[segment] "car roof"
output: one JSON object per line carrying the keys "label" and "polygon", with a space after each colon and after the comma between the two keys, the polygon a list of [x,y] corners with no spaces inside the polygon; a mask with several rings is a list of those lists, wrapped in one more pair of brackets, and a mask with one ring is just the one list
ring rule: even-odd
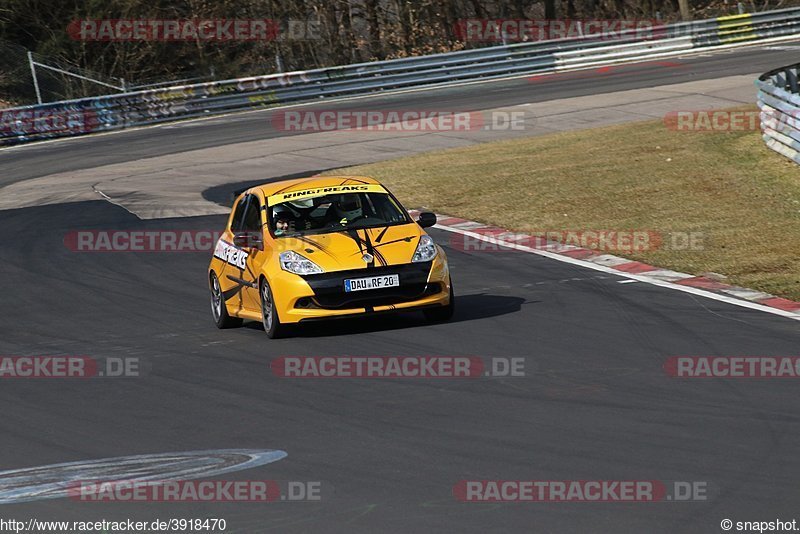
{"label": "car roof", "polygon": [[362,176],[312,176],[310,177],[269,182],[258,186],[252,189],[260,189],[266,197],[279,193],[289,192],[315,188],[320,187],[326,187],[338,185],[369,184],[381,184],[373,178]]}

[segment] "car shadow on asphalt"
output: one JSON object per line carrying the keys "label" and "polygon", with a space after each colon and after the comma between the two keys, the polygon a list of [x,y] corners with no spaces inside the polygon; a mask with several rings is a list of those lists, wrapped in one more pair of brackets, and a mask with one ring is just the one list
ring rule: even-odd
{"label": "car shadow on asphalt", "polygon": [[232,207],[234,201],[240,193],[250,188],[267,183],[286,180],[309,177],[322,173],[331,169],[316,169],[274,177],[233,183],[228,183],[210,187],[201,192],[202,197],[206,200],[213,202],[225,207]]}
{"label": "car shadow on asphalt", "polygon": [[[395,313],[370,317],[363,317],[348,319],[337,319],[303,324],[291,327],[289,335],[293,337],[320,337],[378,332],[382,331],[422,327],[438,324],[446,324],[485,319],[519,312],[523,303],[531,304],[538,301],[527,301],[522,297],[482,294],[456,296],[456,308],[453,318],[443,323],[428,323],[420,311]],[[263,331],[262,322],[246,322],[244,327]]]}

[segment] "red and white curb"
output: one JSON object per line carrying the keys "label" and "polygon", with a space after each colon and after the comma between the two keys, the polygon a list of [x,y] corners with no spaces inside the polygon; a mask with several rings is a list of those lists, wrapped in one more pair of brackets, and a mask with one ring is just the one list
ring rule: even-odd
{"label": "red and white curb", "polygon": [[[442,215],[437,215],[438,222],[434,228],[455,233],[510,249],[535,254],[556,260],[658,286],[693,294],[747,308],[758,310],[793,319],[800,320],[800,303],[755,290],[726,284],[710,278],[672,271],[594,250],[571,245],[549,242],[540,247],[530,247],[517,242],[536,243],[535,237],[505,229],[459,218]],[[419,210],[409,210],[414,218],[419,214]]]}

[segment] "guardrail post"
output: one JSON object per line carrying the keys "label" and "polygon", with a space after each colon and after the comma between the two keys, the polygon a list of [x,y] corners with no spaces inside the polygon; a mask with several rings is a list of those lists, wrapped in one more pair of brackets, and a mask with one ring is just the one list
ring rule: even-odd
{"label": "guardrail post", "polygon": [[29,65],[32,75],[34,87],[38,104],[42,104],[42,100],[41,96],[35,67],[31,51],[27,51],[28,61],[29,61]]}
{"label": "guardrail post", "polygon": [[790,89],[793,94],[798,94],[798,85],[797,72],[791,68],[786,68],[786,74],[788,85],[787,89]]}
{"label": "guardrail post", "polygon": [[774,79],[775,83],[775,86],[784,89],[786,88],[786,81],[785,70],[783,73],[779,72],[775,73]]}

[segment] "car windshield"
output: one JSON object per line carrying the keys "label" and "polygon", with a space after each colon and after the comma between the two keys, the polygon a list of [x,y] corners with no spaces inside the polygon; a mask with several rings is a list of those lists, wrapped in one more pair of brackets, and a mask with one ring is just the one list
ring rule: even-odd
{"label": "car windshield", "polygon": [[404,211],[391,196],[385,193],[366,192],[368,193],[341,193],[325,195],[277,204],[270,208],[269,224],[272,234],[277,237],[336,232],[345,230],[382,227],[410,222]]}

